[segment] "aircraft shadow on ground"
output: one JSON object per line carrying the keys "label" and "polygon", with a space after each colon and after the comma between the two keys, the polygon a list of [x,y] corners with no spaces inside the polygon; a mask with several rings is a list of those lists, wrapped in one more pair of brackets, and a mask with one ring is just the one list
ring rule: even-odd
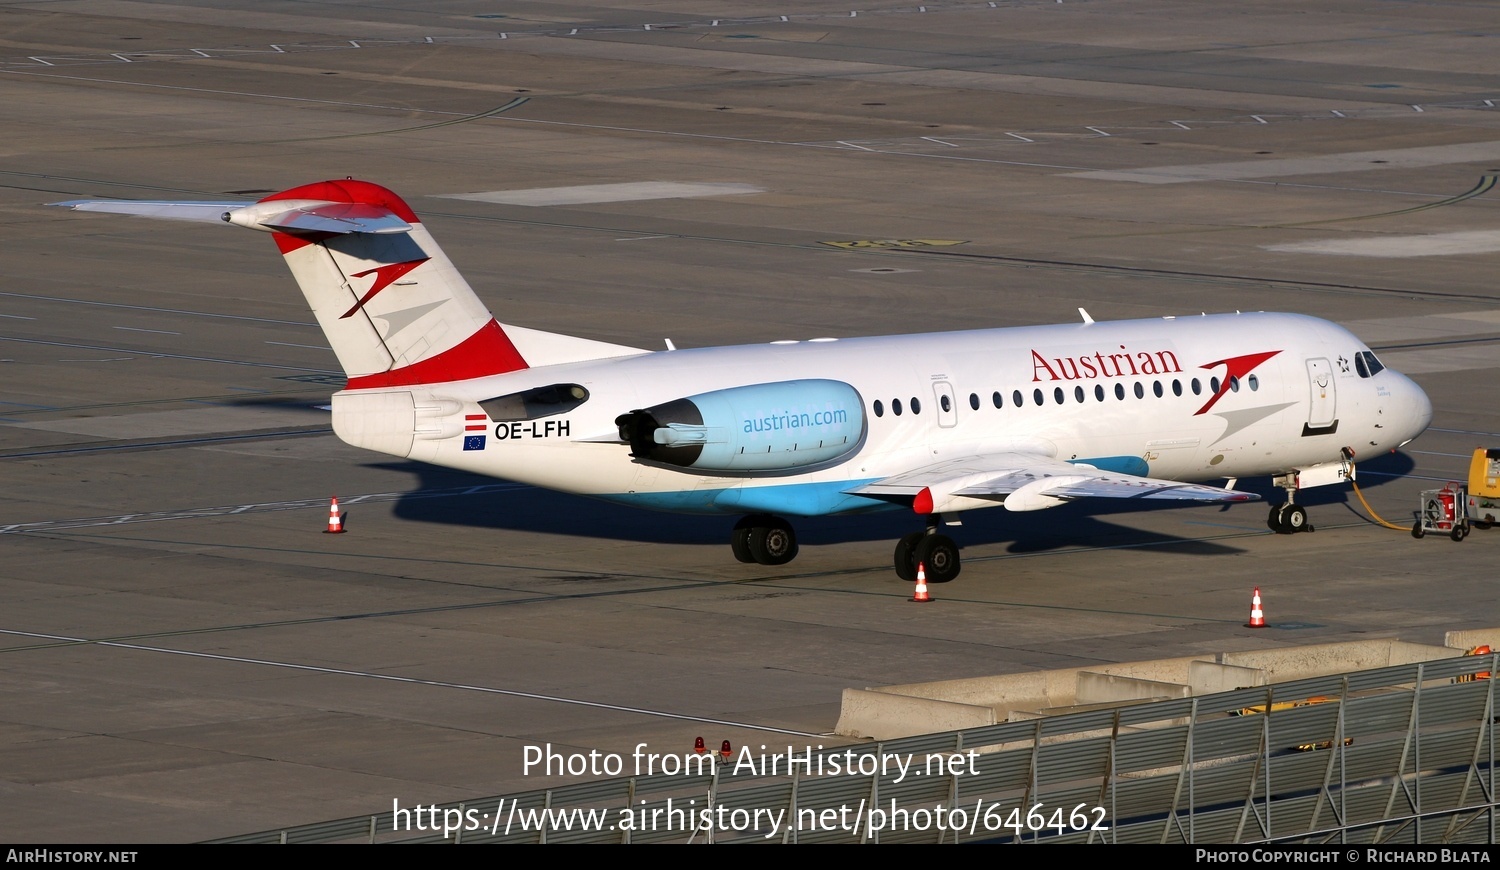
{"label": "aircraft shadow on ground", "polygon": [[[426,497],[420,492],[503,483],[494,479],[412,462],[372,463],[374,467],[411,474],[417,479],[412,493],[395,501],[395,516],[414,522],[663,544],[725,546],[735,517],[661,513],[533,487],[522,487],[440,498]],[[1179,504],[1099,499],[1036,512],[1012,513],[999,509],[965,513],[963,526],[945,529],[961,546],[1007,544],[1009,553],[1043,552],[1073,546],[1102,547],[1153,547],[1167,552],[1208,555],[1242,552],[1240,547],[1199,537],[1174,536],[1112,523],[1106,517],[1162,510],[1183,512],[1186,521],[1205,534],[1247,532],[1265,531],[1266,502],[1282,500],[1282,493],[1265,480],[1239,482],[1238,489],[1259,493],[1265,501],[1219,508],[1186,508]],[[813,546],[849,542],[890,542],[923,526],[919,519],[906,510],[840,517],[790,518],[802,544]],[[1297,501],[1311,509],[1314,524],[1347,521],[1356,507],[1348,487],[1330,486],[1299,492]],[[1361,485],[1371,491],[1411,471],[1415,464],[1404,454],[1385,455],[1359,466],[1370,473]]]}

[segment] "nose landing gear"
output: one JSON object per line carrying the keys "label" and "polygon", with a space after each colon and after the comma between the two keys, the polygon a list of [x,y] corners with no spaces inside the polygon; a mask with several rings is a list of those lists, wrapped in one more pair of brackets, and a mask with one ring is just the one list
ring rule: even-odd
{"label": "nose landing gear", "polygon": [[1316,530],[1309,521],[1306,509],[1289,501],[1288,503],[1272,506],[1268,520],[1268,526],[1270,530],[1279,534],[1292,534],[1300,532],[1312,532]]}

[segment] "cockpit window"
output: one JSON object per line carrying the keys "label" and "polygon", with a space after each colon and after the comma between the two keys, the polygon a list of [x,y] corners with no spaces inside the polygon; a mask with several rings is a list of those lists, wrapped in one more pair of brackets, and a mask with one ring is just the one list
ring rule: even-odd
{"label": "cockpit window", "polygon": [[1384,369],[1384,365],[1369,351],[1361,351],[1356,355],[1355,363],[1357,374],[1362,378],[1370,378],[1377,374]]}

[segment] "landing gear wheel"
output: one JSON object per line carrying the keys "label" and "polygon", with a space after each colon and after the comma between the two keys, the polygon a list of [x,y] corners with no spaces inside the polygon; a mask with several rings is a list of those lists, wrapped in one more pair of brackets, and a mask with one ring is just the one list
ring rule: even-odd
{"label": "landing gear wheel", "polygon": [[1414,538],[1419,539],[1423,538],[1425,534],[1421,520],[1419,519],[1413,525],[1411,534]]}
{"label": "landing gear wheel", "polygon": [[927,582],[936,583],[946,583],[956,578],[960,571],[960,558],[957,546],[952,539],[940,534],[925,534],[914,549],[913,556],[915,561],[924,565]]}
{"label": "landing gear wheel", "polygon": [[1281,521],[1281,515],[1286,506],[1282,504],[1270,506],[1270,511],[1267,523],[1268,527],[1272,532],[1280,534],[1286,533]]}
{"label": "landing gear wheel", "polygon": [[1309,525],[1306,511],[1302,506],[1294,504],[1288,504],[1282,513],[1281,522],[1285,533],[1289,534],[1306,531],[1311,531],[1313,527]]}
{"label": "landing gear wheel", "polygon": [[894,565],[897,576],[903,581],[914,582],[916,578],[916,560],[913,555],[919,543],[926,536],[926,532],[916,532],[902,537],[895,546],[894,559]]}
{"label": "landing gear wheel", "polygon": [[794,531],[787,522],[776,517],[757,518],[757,524],[750,529],[747,543],[752,558],[759,564],[772,566],[786,564],[794,559],[799,550]]}
{"label": "landing gear wheel", "polygon": [[751,534],[750,517],[746,517],[739,521],[732,532],[730,543],[733,554],[738,561],[744,563],[752,563],[756,561],[749,547],[749,539]]}

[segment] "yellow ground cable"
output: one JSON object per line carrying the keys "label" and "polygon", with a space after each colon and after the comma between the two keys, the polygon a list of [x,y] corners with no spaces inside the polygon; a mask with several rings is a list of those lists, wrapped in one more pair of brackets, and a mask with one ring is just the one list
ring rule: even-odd
{"label": "yellow ground cable", "polygon": [[1371,507],[1362,494],[1356,482],[1351,479],[1350,483],[1357,497],[1366,510],[1376,523],[1390,529],[1405,532],[1409,532],[1410,528],[1395,525],[1381,518]]}

